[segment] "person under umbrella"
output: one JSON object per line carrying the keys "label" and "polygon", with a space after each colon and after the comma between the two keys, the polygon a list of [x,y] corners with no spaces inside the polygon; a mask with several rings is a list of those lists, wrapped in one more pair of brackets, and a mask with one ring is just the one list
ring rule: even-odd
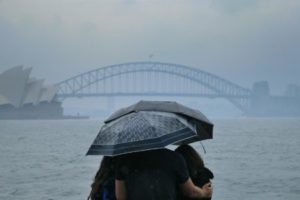
{"label": "person under umbrella", "polygon": [[137,107],[132,106],[120,110],[113,114],[105,123],[88,151],[87,155],[96,155],[117,156],[116,191],[116,195],[118,199],[176,199],[178,186],[186,196],[192,197],[209,197],[212,192],[212,186],[208,184],[201,188],[195,186],[189,177],[186,165],[182,157],[174,152],[163,148],[170,144],[178,144],[187,143],[212,138],[212,130],[213,124],[201,113],[176,103],[166,102],[162,102],[142,101],[142,107],[139,102]]}
{"label": "person under umbrella", "polygon": [[[207,183],[211,183],[211,179],[215,178],[214,177],[214,176],[210,169],[209,169],[204,165],[204,161],[203,160],[196,150],[191,146],[186,144],[182,145],[181,145],[175,149],[175,152],[177,152],[182,155],[184,159],[186,162],[188,168],[189,174],[194,184],[200,187],[200,188],[204,186]],[[187,200],[190,199],[182,196],[184,195],[181,195],[181,199]],[[205,200],[211,200],[211,196],[210,198],[205,198]]]}
{"label": "person under umbrella", "polygon": [[210,183],[205,184],[202,188],[198,187],[194,184],[189,176],[188,170],[185,162],[181,156],[175,152],[168,149],[158,149],[149,151],[133,153],[122,156],[117,165],[116,178],[115,187],[116,185],[116,196],[118,200],[137,200],[144,199],[142,200],[163,199],[174,200],[178,199],[178,194],[179,190],[184,196],[191,198],[211,198],[213,189]]}

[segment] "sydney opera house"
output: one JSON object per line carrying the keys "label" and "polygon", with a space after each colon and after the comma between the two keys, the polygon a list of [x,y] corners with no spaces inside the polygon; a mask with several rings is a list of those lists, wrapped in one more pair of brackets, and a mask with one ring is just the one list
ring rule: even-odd
{"label": "sydney opera house", "polygon": [[56,100],[55,97],[58,88],[54,86],[45,86],[42,79],[37,79],[30,76],[31,68],[23,69],[23,66],[18,66],[7,70],[0,74],[0,119],[52,119],[63,118],[63,109],[61,103]]}

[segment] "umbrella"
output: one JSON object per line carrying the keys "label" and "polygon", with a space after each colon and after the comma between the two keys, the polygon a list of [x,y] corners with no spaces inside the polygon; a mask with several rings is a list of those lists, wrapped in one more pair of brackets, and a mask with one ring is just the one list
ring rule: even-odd
{"label": "umbrella", "polygon": [[194,109],[188,107],[173,101],[148,101],[142,100],[128,107],[123,108],[117,111],[110,116],[104,123],[107,123],[127,114],[132,112],[143,111],[158,111],[174,113],[181,115],[187,119],[191,123],[196,125],[196,129],[198,136],[191,138],[187,141],[182,142],[185,143],[190,143],[201,140],[208,139],[212,139],[213,135],[213,123],[209,121],[205,115],[198,110]]}
{"label": "umbrella", "polygon": [[[177,110],[177,112],[171,112],[171,108],[162,106],[161,105],[160,110],[156,107],[154,110],[151,107],[154,102],[157,106],[159,102],[147,101],[151,106],[146,107],[147,109],[140,107],[134,111],[132,106],[119,110],[106,120],[99,133],[87,153],[87,155],[108,155],[112,156],[134,152],[162,148],[170,144],[175,144],[188,143],[199,140],[212,138],[212,125],[202,113],[180,105],[181,110]],[[202,121],[198,119],[200,116],[204,117]],[[203,135],[197,131],[202,130],[204,135]],[[206,129],[203,127],[209,127],[210,124],[211,129]],[[167,108],[170,112],[166,112]],[[204,124],[208,122],[208,126]],[[197,116],[197,118],[192,116],[192,115]],[[185,110],[181,108],[188,108]],[[145,104],[146,100],[142,103]],[[168,104],[172,102],[166,102]],[[165,104],[165,102],[160,103]]]}
{"label": "umbrella", "polygon": [[95,139],[88,152],[87,155],[118,155],[128,153],[148,150],[162,148],[168,145],[197,135],[195,127],[182,117],[172,113],[148,111],[140,111],[127,114],[115,120],[103,125],[99,133]]}

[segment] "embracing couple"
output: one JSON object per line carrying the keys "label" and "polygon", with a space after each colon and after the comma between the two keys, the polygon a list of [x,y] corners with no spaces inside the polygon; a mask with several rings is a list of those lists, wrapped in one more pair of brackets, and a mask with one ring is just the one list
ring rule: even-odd
{"label": "embracing couple", "polygon": [[[141,101],[133,105],[119,110],[109,117],[105,122],[86,155],[104,155],[101,165],[95,177],[91,192],[89,198],[93,200],[100,199],[105,200],[112,199],[123,200],[127,199],[132,200],[167,200],[186,199],[190,198],[197,199],[210,199],[212,195],[213,190],[211,182],[213,175],[210,170],[205,167],[200,156],[192,147],[186,144],[212,138],[213,124],[199,111],[174,102],[164,101]],[[170,144],[181,145],[174,151],[163,148]]]}
{"label": "embracing couple", "polygon": [[117,157],[104,157],[98,172],[92,185],[92,190],[89,198],[93,200],[99,199],[108,200],[123,200],[127,199],[132,200],[161,200],[192,199],[211,199],[213,190],[211,180],[213,176],[212,172],[204,166],[203,161],[198,153],[189,145],[181,145],[174,151],[167,149],[160,149],[129,154]]}

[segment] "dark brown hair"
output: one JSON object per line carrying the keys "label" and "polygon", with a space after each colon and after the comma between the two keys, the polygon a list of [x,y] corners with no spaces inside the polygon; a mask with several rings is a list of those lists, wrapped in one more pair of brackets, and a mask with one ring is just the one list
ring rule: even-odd
{"label": "dark brown hair", "polygon": [[184,145],[180,145],[179,147],[175,149],[175,152],[180,153],[184,158],[186,162],[189,173],[192,179],[196,177],[197,176],[197,172],[198,170],[203,168],[204,167],[204,163],[201,157],[195,149],[189,145],[185,144]]}
{"label": "dark brown hair", "polygon": [[114,158],[112,157],[104,156],[101,162],[99,169],[96,174],[93,182],[91,185],[91,191],[87,199],[90,200],[88,199],[94,200],[95,198],[95,196],[100,189],[104,181],[109,177],[113,175],[114,175],[115,165]]}

